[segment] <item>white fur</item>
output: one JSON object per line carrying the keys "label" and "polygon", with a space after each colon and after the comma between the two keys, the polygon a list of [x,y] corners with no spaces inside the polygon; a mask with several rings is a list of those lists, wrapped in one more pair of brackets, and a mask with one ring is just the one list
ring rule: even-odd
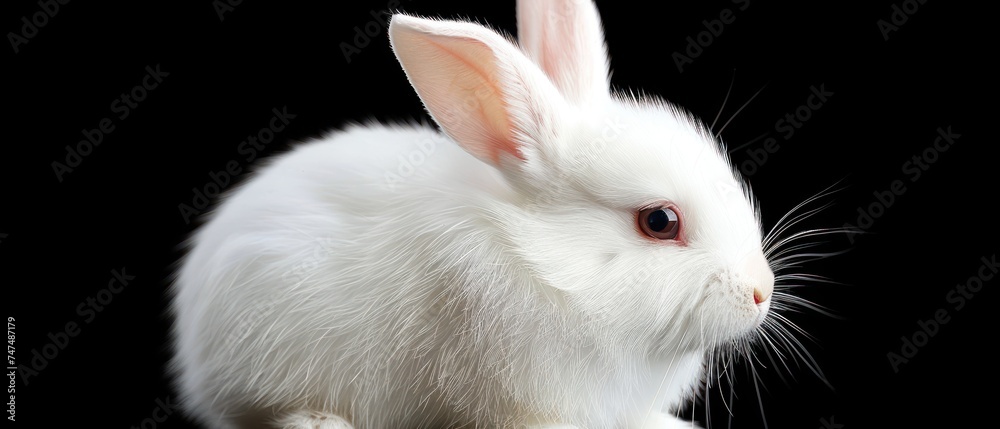
{"label": "white fur", "polygon": [[[720,148],[700,124],[664,102],[611,95],[592,79],[605,76],[603,49],[580,72],[563,63],[558,84],[509,41],[476,24],[395,16],[390,31],[394,49],[432,115],[454,142],[429,127],[361,125],[303,145],[275,160],[227,198],[195,236],[175,284],[175,372],[187,411],[211,427],[354,427],[358,429],[428,427],[662,428],[688,426],[670,415],[698,389],[711,351],[753,335],[766,314],[768,301],[755,306],[752,290],[773,288],[773,277],[762,255],[760,229],[753,206]],[[635,210],[660,200],[680,207],[686,244],[654,242],[636,230]],[[478,111],[443,112],[464,94],[439,82],[452,78],[460,87],[479,78],[468,73],[483,73],[499,92],[475,93]],[[589,2],[551,0],[556,7],[594,8]],[[600,24],[579,26],[591,41]],[[594,20],[597,11],[568,13]],[[531,41],[537,47],[561,39]]]}

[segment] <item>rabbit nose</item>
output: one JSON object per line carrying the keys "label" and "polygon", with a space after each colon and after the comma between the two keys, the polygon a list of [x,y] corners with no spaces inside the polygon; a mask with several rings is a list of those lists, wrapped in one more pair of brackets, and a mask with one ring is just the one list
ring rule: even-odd
{"label": "rabbit nose", "polygon": [[744,260],[740,272],[749,279],[752,284],[753,290],[753,297],[755,304],[760,304],[766,302],[770,297],[774,288],[774,276],[767,261],[762,252],[758,251],[748,257]]}

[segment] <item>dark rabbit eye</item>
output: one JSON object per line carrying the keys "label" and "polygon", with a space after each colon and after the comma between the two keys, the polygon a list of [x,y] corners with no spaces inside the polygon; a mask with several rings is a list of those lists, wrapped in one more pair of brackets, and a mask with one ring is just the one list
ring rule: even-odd
{"label": "dark rabbit eye", "polygon": [[642,210],[638,212],[638,220],[639,226],[642,232],[652,238],[663,240],[668,240],[677,238],[680,228],[679,218],[677,213],[672,207],[655,207]]}

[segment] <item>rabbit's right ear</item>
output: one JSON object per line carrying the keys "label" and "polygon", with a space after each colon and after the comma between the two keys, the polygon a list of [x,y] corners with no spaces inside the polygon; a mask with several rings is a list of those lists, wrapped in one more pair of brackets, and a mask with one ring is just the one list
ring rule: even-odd
{"label": "rabbit's right ear", "polygon": [[569,101],[579,104],[584,104],[609,95],[609,61],[598,11],[592,0],[517,0],[517,20],[519,44],[533,61],[540,67]]}
{"label": "rabbit's right ear", "polygon": [[402,15],[394,15],[390,24],[389,35],[392,47],[406,74],[428,111],[441,128],[468,152],[506,172],[516,165],[504,160],[523,160],[532,149],[552,141],[553,127],[560,122],[561,113],[565,110],[565,101],[545,75],[516,46],[495,32],[475,23],[424,19]]}

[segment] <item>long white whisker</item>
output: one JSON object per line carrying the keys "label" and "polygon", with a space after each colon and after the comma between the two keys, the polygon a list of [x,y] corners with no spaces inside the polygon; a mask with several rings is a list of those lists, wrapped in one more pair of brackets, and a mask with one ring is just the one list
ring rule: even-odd
{"label": "long white whisker", "polygon": [[762,401],[762,397],[758,383],[759,376],[752,365],[750,368],[753,374],[753,379],[755,390],[757,394],[763,424],[765,429],[767,428],[766,418]]}
{"label": "long white whisker", "polygon": [[825,243],[819,242],[808,242],[788,246],[779,251],[775,252],[774,254],[766,255],[769,260],[772,258],[778,258],[790,253],[823,245]]}
{"label": "long white whisker", "polygon": [[833,252],[815,253],[805,253],[786,256],[772,262],[772,264],[776,267],[776,270],[780,270],[799,266],[803,263],[827,258],[840,255],[849,252],[850,248],[845,250]]}
{"label": "long white whisker", "polygon": [[735,82],[735,74],[736,72],[734,68],[730,84],[723,101],[717,114],[709,128],[710,130],[714,130],[715,125],[724,110],[729,98],[733,87]]}
{"label": "long white whisker", "polygon": [[778,319],[782,322],[774,324],[775,331],[783,334],[779,337],[784,339],[788,345],[787,349],[796,355],[801,363],[805,365],[811,371],[825,384],[832,389],[832,385],[828,382],[820,369],[818,364],[801,342],[788,331],[785,325],[789,325],[800,332],[804,332],[796,325],[786,319]]}
{"label": "long white whisker", "polygon": [[807,281],[811,282],[843,285],[846,283],[837,282],[823,276],[804,273],[787,273],[783,274],[777,274],[775,277],[776,287],[783,286],[801,286],[799,285],[780,285],[780,283],[788,280],[797,281]]}
{"label": "long white whisker", "polygon": [[836,188],[842,180],[842,179],[813,195],[807,198],[803,201],[795,206],[783,215],[766,235],[763,241],[765,249],[766,248],[774,236],[780,235],[776,231],[782,228],[785,223],[790,217],[794,216],[799,210],[817,200],[825,197],[843,189],[844,188]]}
{"label": "long white whisker", "polygon": [[802,312],[792,306],[797,306],[821,313],[826,316],[838,319],[843,319],[843,317],[839,316],[832,312],[832,310],[801,297],[780,292],[774,292],[775,300],[779,299],[785,301],[780,303],[775,303],[783,306],[783,307],[795,312]]}
{"label": "long white whisker", "polygon": [[[733,401],[735,393],[735,387],[730,378],[730,390],[729,403],[735,405]],[[731,408],[727,408],[729,411],[728,421],[727,425],[727,429],[731,429],[734,413]]]}
{"label": "long white whisker", "polygon": [[[769,360],[777,367],[779,361],[792,378],[795,376],[786,362],[787,359],[780,349],[778,345],[773,342],[773,341],[763,328],[769,328],[769,326],[762,326],[762,335],[771,346],[770,349],[766,347],[762,347]],[[777,371],[778,375],[786,385],[790,384],[781,371]],[[778,356],[778,362],[775,361],[774,355]],[[771,353],[773,349],[774,354]]]}
{"label": "long white whisker", "polygon": [[775,251],[788,244],[798,240],[814,237],[828,235],[841,234],[849,231],[848,229],[842,228],[819,228],[809,230],[801,231],[784,238],[772,244],[768,250],[768,254]]}
{"label": "long white whisker", "polygon": [[746,107],[766,88],[766,84],[760,88],[749,100],[740,107],[720,129],[716,134],[715,137],[718,138],[724,130],[739,113]]}
{"label": "long white whisker", "polygon": [[746,142],[728,150],[727,153],[731,154],[758,141],[763,138],[768,136],[771,132],[766,132]]}
{"label": "long white whisker", "polygon": [[789,229],[803,221],[830,207],[833,204],[829,203],[817,208],[816,208],[797,214],[790,218],[786,218],[784,223],[771,232],[774,234],[766,237],[763,243],[766,252],[770,252],[777,248],[780,248],[781,245],[774,242],[779,237]]}

